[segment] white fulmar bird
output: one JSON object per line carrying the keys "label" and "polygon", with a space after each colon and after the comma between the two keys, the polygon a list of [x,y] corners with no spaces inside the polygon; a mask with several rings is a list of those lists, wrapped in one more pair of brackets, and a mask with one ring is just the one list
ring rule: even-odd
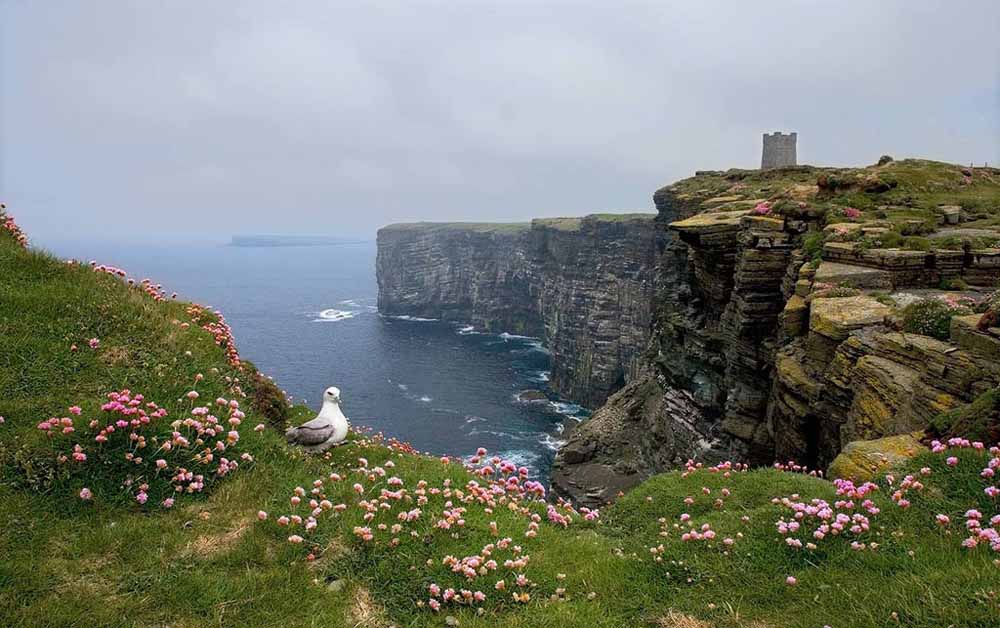
{"label": "white fulmar bird", "polygon": [[324,391],[322,409],[316,417],[300,426],[289,429],[286,433],[287,442],[302,446],[304,451],[315,453],[321,452],[342,442],[346,439],[349,428],[349,422],[340,409],[340,389],[331,386]]}

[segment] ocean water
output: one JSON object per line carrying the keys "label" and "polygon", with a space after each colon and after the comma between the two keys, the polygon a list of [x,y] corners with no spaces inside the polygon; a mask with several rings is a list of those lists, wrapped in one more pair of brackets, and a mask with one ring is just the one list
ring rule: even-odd
{"label": "ocean water", "polygon": [[[149,278],[182,297],[221,310],[231,326],[243,357],[252,361],[293,398],[318,410],[322,390],[334,384],[342,390],[342,408],[352,422],[409,442],[420,450],[440,455],[469,456],[480,446],[528,467],[538,479],[547,483],[548,472],[564,427],[587,416],[587,410],[555,398],[547,388],[549,356],[538,339],[502,334],[484,334],[470,326],[430,320],[382,317],[376,312],[375,243],[322,246],[247,248],[214,243],[168,243],[104,242],[64,240],[35,242],[59,256],[120,266],[136,279]],[[550,402],[520,403],[516,394],[527,389],[541,389],[550,395]]]}

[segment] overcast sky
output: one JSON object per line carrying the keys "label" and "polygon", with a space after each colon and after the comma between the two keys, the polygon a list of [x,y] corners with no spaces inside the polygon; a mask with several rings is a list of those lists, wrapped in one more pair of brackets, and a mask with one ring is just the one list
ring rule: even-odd
{"label": "overcast sky", "polygon": [[654,189],[699,169],[759,166],[761,133],[772,130],[798,131],[800,164],[864,164],[884,153],[961,162],[1000,163],[1000,2],[908,1],[894,2],[517,2],[218,2],[34,1],[0,0],[0,196],[33,237],[149,234],[313,233],[372,236],[383,223],[418,220],[516,221],[541,216],[651,209]]}

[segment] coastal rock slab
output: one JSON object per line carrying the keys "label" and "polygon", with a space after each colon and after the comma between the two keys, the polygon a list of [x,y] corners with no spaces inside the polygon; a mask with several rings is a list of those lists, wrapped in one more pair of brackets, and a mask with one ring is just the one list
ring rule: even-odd
{"label": "coastal rock slab", "polygon": [[923,432],[918,432],[893,436],[873,440],[855,441],[848,443],[831,464],[828,471],[828,478],[850,479],[856,482],[872,481],[890,469],[901,464],[927,450],[920,442]]}
{"label": "coastal rock slab", "polygon": [[892,288],[892,277],[890,273],[880,269],[828,261],[824,261],[819,265],[814,276],[815,282],[829,284],[835,286],[843,286],[864,289],[871,289],[888,290]]}
{"label": "coastal rock slab", "polygon": [[866,296],[815,299],[810,305],[810,331],[835,341],[843,341],[852,330],[882,323],[893,310],[876,299]]}

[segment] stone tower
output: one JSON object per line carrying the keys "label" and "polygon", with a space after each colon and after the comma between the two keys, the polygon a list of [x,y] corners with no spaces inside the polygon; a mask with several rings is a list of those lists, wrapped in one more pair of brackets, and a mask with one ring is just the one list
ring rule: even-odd
{"label": "stone tower", "polygon": [[784,134],[779,131],[772,134],[763,133],[763,147],[761,165],[761,169],[777,168],[797,165],[796,147],[797,133]]}

